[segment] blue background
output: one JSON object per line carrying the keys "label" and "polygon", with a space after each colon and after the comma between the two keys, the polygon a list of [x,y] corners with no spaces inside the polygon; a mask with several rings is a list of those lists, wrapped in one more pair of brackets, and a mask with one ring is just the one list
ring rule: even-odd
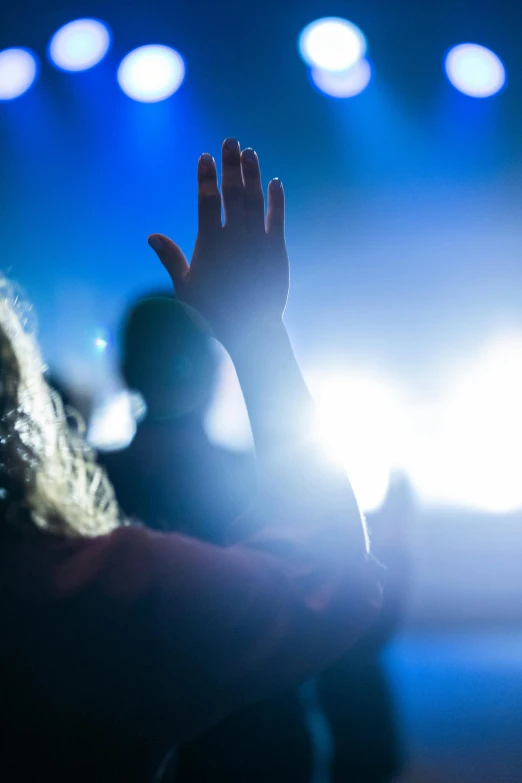
{"label": "blue background", "polygon": [[[293,273],[288,322],[300,353],[308,363],[340,368],[356,360],[384,370],[428,395],[447,363],[478,349],[491,333],[520,326],[521,257],[521,115],[522,55],[519,45],[522,11],[509,2],[440,2],[430,8],[414,1],[242,3],[168,3],[54,2],[51,8],[25,0],[4,9],[0,46],[29,45],[43,60],[39,81],[21,99],[0,105],[1,221],[3,232],[1,267],[26,288],[40,315],[40,335],[48,361],[66,372],[74,359],[86,374],[99,361],[92,343],[99,330],[114,330],[128,301],[142,290],[166,283],[166,276],[145,243],[149,231],[166,231],[190,254],[196,231],[195,161],[203,150],[218,155],[221,139],[230,134],[259,151],[265,177],[281,176],[288,196],[288,237]],[[298,34],[306,23],[325,14],[345,16],[358,24],[367,35],[374,76],[368,90],[347,102],[330,99],[314,90],[295,47]],[[174,46],[185,56],[188,77],[179,92],[166,102],[153,105],[134,103],[119,90],[115,76],[120,59],[134,46],[157,42]],[[108,23],[115,39],[107,59],[88,72],[73,74],[56,71],[45,58],[48,39],[61,24],[81,16],[97,16]],[[452,89],[443,72],[443,55],[451,45],[468,40],[489,46],[506,62],[509,88],[491,99],[474,101]]]}

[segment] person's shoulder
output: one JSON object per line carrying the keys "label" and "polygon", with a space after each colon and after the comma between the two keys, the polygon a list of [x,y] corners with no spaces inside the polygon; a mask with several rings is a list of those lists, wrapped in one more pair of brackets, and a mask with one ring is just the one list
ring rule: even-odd
{"label": "person's shoulder", "polygon": [[51,600],[87,596],[93,592],[116,596],[141,589],[150,579],[150,575],[153,570],[153,554],[149,545],[149,533],[144,527],[128,525],[118,528],[110,533],[93,537],[61,536],[38,530],[22,534],[14,533],[5,539],[2,551],[2,586],[30,603],[45,603]]}
{"label": "person's shoulder", "polygon": [[146,528],[138,524],[120,526],[108,534],[89,538],[85,537],[62,541],[58,555],[54,560],[56,567],[56,586],[60,591],[71,592],[102,589],[106,595],[120,598],[140,590],[150,578],[151,565],[150,561],[149,532]]}
{"label": "person's shoulder", "polygon": [[173,532],[162,532],[151,529],[137,521],[130,524],[125,524],[106,535],[95,538],[78,540],[75,546],[75,556],[91,563],[98,577],[106,579],[109,583],[119,584],[122,572],[126,572],[131,583],[135,584],[141,580],[156,579],[160,563],[173,563],[178,559],[183,559],[183,552],[189,549],[206,548],[203,543]]}

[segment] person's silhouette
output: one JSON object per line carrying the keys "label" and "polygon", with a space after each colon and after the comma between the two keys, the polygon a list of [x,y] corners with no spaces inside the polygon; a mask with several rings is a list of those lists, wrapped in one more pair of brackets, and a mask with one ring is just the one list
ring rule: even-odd
{"label": "person's silhouette", "polygon": [[204,419],[216,385],[218,361],[210,339],[201,321],[195,313],[169,295],[157,294],[141,298],[129,311],[123,328],[121,372],[128,387],[142,395],[147,411],[129,448],[104,454],[101,459],[109,474],[121,507],[128,516],[147,520],[148,526],[163,530],[174,530],[212,543],[224,545],[227,527],[247,506],[255,490],[255,477],[252,458],[210,444],[204,429]]}
{"label": "person's silhouette", "polygon": [[[225,545],[231,522],[244,512],[255,495],[256,485],[253,458],[225,450],[210,443],[204,430],[204,419],[216,385],[218,365],[211,341],[200,318],[170,295],[154,295],[141,298],[129,311],[123,328],[121,369],[126,385],[143,397],[147,411],[130,446],[123,450],[102,455],[102,461],[114,486],[119,503],[128,516],[147,521],[147,525],[163,530],[173,530],[219,545]],[[309,783],[312,772],[312,747],[301,703],[297,694],[292,693],[241,710],[194,740],[177,749],[175,783],[236,783],[289,783]]]}

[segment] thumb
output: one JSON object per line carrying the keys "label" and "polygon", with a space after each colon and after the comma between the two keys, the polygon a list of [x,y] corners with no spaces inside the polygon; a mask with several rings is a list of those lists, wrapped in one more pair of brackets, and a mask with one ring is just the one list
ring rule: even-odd
{"label": "thumb", "polygon": [[158,256],[160,260],[170,276],[175,288],[183,283],[189,270],[188,262],[180,248],[171,240],[167,237],[161,234],[153,234],[148,237],[148,243]]}

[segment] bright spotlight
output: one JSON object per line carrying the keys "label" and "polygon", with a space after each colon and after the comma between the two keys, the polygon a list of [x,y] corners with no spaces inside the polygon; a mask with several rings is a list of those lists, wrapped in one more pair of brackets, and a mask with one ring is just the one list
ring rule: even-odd
{"label": "bright spotlight", "polygon": [[312,81],[319,90],[332,97],[339,98],[346,98],[353,97],[363,92],[370,82],[371,76],[371,67],[368,61],[363,58],[357,62],[347,70],[334,72],[315,67],[311,69],[310,73]]}
{"label": "bright spotlight", "polygon": [[133,438],[136,430],[135,419],[133,413],[133,401],[131,395],[127,392],[120,392],[95,411],[90,426],[88,434],[88,441],[94,448],[109,451],[127,447]]}
{"label": "bright spotlight", "polygon": [[185,65],[182,57],[178,52],[166,46],[160,45],[150,45],[140,47],[132,51],[124,58],[119,67],[117,75],[119,84],[124,93],[136,101],[150,103],[161,101],[171,96],[182,84],[185,74]]}
{"label": "bright spotlight", "polygon": [[349,68],[365,55],[367,44],[365,37],[358,27],[345,19],[333,17],[327,17],[311,23],[301,32],[298,43],[301,56],[309,66],[329,71],[344,71]]}
{"label": "bright spotlight", "polygon": [[108,341],[102,337],[98,337],[94,339],[94,343],[95,347],[98,352],[102,353],[107,349],[108,345]]}
{"label": "bright spotlight", "polygon": [[93,345],[96,353],[100,354],[100,355],[105,353],[110,344],[110,335],[107,329],[102,328],[98,328],[95,332],[93,339]]}
{"label": "bright spotlight", "polygon": [[475,44],[468,43],[453,47],[446,56],[445,63],[445,68],[448,79],[459,91],[472,97],[481,98],[492,96],[504,86],[506,79],[506,72],[503,64],[496,54],[485,47]]}
{"label": "bright spotlight", "polygon": [[522,508],[522,410],[520,404],[522,393],[522,336],[513,336],[497,340],[488,347],[480,359],[472,364],[456,378],[441,404],[426,417],[427,429],[418,438],[428,444],[430,448],[418,448],[410,472],[420,495],[428,500],[475,508],[492,513],[507,513]]}
{"label": "bright spotlight", "polygon": [[391,473],[399,457],[396,445],[406,436],[403,421],[402,405],[391,388],[375,379],[356,376],[338,377],[311,376],[308,381],[316,403],[318,418],[318,438],[323,447],[325,454],[343,463],[346,469],[361,508],[367,512],[375,510],[384,502],[389,486]]}
{"label": "bright spotlight", "polygon": [[74,20],[60,28],[51,39],[49,46],[49,56],[51,60],[58,68],[68,71],[81,71],[89,69],[101,61],[108,51],[111,40],[110,32],[105,24],[95,19],[86,19]]}
{"label": "bright spotlight", "polygon": [[0,100],[4,101],[11,100],[20,96],[28,90],[35,80],[38,72],[38,64],[36,58],[29,50],[22,48],[10,48],[0,52]]}
{"label": "bright spotlight", "polygon": [[219,375],[214,398],[207,412],[204,426],[207,436],[212,443],[233,451],[251,451],[253,447],[252,435],[247,410],[234,366],[229,356],[220,345],[216,342],[216,352],[219,358]]}

